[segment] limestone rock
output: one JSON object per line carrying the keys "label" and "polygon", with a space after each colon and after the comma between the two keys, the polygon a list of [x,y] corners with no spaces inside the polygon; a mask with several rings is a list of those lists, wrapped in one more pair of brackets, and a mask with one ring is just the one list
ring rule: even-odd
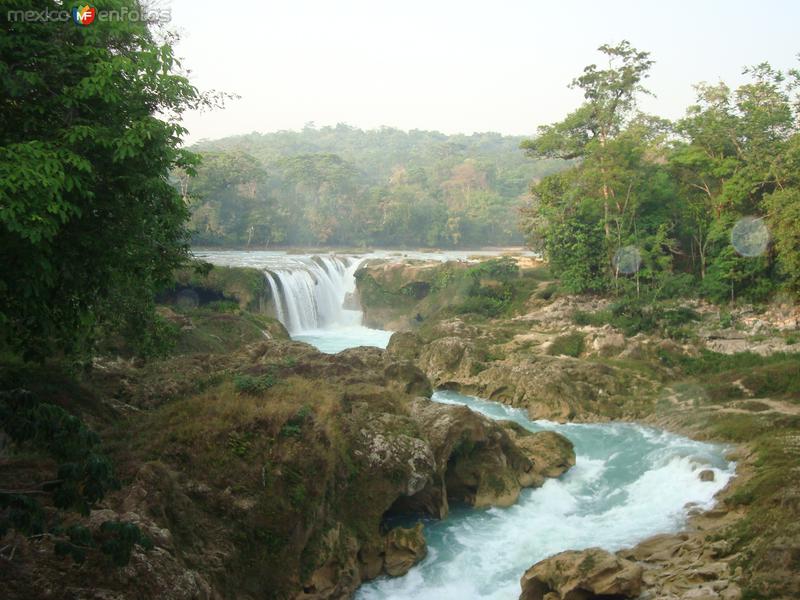
{"label": "limestone rock", "polygon": [[469,376],[469,359],[472,353],[471,344],[460,337],[440,337],[424,347],[420,354],[419,363],[434,385],[439,386],[452,380]]}
{"label": "limestone rock", "polygon": [[596,598],[635,598],[641,593],[643,568],[639,565],[598,548],[591,548],[583,551],[569,551],[561,553],[537,563],[526,572],[521,581],[522,591],[519,600],[590,600]]}
{"label": "limestone rock", "polygon": [[427,548],[424,536],[422,523],[418,523],[414,528],[405,528],[397,527],[389,531],[386,537],[386,548],[384,569],[389,576],[402,576],[412,567],[426,556]]}
{"label": "limestone rock", "polygon": [[601,332],[596,336],[592,342],[592,348],[594,351],[604,355],[610,355],[620,351],[625,348],[626,342],[624,335],[622,333],[614,332]]}
{"label": "limestone rock", "polygon": [[422,346],[422,341],[415,333],[409,332],[396,332],[391,337],[386,349],[387,354],[392,358],[398,360],[416,360],[419,356]]}
{"label": "limestone rock", "polygon": [[509,422],[506,426],[509,430],[515,443],[532,462],[532,469],[519,479],[523,487],[538,486],[544,482],[545,478],[558,477],[564,473],[575,464],[576,458],[573,444],[564,436],[553,431],[530,432],[514,423]]}
{"label": "limestone rock", "polygon": [[361,573],[357,563],[357,553],[358,545],[356,539],[350,534],[344,531],[340,524],[326,531],[322,536],[321,546],[323,550],[320,559],[321,565],[316,568],[304,585],[302,590],[295,596],[295,600],[323,600],[346,597],[361,583]]}
{"label": "limestone rock", "polygon": [[432,387],[430,382],[426,376],[414,363],[408,360],[389,363],[384,370],[384,375],[390,385],[396,385],[403,393],[421,396],[430,397],[432,393]]}

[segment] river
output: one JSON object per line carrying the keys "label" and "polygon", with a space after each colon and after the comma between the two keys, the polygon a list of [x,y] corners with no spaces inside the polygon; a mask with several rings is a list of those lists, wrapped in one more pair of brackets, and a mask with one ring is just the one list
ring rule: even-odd
{"label": "river", "polygon": [[[514,507],[479,510],[454,506],[447,520],[424,520],[429,555],[402,578],[379,578],[360,587],[356,600],[507,600],[519,597],[519,578],[533,563],[564,550],[600,547],[611,551],[632,545],[654,534],[680,531],[685,526],[691,507],[712,508],[715,494],[734,476],[735,464],[725,459],[724,446],[698,442],[660,430],[631,423],[565,424],[529,420],[524,412],[501,404],[448,391],[436,391],[433,401],[467,406],[494,419],[512,419],[530,431],[554,430],[568,437],[576,447],[577,464],[560,478],[548,480],[541,488],[525,490]],[[385,347],[392,332],[362,327],[358,307],[346,308],[348,295],[355,289],[353,274],[363,259],[373,257],[390,258],[392,254],[346,255],[293,255],[264,252],[197,252],[198,256],[216,264],[262,268],[279,300],[278,314],[294,339],[306,341],[329,353],[360,345]],[[404,253],[413,257],[439,260],[466,259],[466,253]],[[700,481],[699,473],[706,469],[714,470],[714,481]]]}

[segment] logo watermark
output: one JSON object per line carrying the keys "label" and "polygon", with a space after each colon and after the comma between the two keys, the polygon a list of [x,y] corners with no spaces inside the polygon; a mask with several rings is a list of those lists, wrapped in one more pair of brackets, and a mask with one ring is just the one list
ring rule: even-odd
{"label": "logo watermark", "polygon": [[73,19],[76,24],[87,26],[94,22],[97,12],[95,8],[88,5],[84,5],[86,6],[73,8],[72,13]]}
{"label": "logo watermark", "polygon": [[75,7],[71,10],[8,10],[5,16],[9,22],[72,22],[79,26],[86,27],[96,22],[123,21],[137,21],[151,23],[168,23],[171,19],[171,10],[146,8],[136,9],[125,7],[118,9],[99,9],[88,4]]}

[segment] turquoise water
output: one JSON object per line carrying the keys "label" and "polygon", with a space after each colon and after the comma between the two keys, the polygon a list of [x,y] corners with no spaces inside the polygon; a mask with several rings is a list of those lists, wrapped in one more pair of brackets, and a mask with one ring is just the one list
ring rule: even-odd
{"label": "turquoise water", "polygon": [[[566,435],[575,445],[577,464],[561,478],[549,480],[540,489],[524,490],[517,505],[503,509],[474,510],[457,507],[445,521],[428,520],[425,524],[429,553],[426,559],[401,578],[381,578],[362,586],[355,595],[358,600],[393,599],[433,600],[510,599],[518,598],[520,576],[535,562],[564,550],[599,546],[611,551],[630,546],[652,535],[682,529],[687,519],[688,504],[711,508],[714,496],[733,475],[735,465],[724,458],[725,447],[695,441],[659,430],[632,424],[560,424],[529,420],[521,410],[447,391],[435,392],[434,401],[465,405],[494,419],[511,419],[532,431],[553,430]],[[713,482],[699,481],[699,471],[712,468],[716,476]]]}
{"label": "turquoise water", "polygon": [[[474,510],[454,507],[446,520],[425,522],[428,557],[402,578],[381,578],[360,587],[356,600],[510,600],[519,596],[519,579],[532,564],[561,551],[597,546],[612,550],[630,546],[654,534],[680,530],[685,525],[689,506],[712,507],[714,495],[732,478],[735,465],[724,459],[724,448],[634,424],[559,424],[530,421],[524,412],[496,403],[441,390],[433,395],[433,401],[464,405],[495,419],[510,419],[533,431],[548,429],[564,434],[575,444],[577,464],[559,479],[548,480],[540,489],[524,490],[515,506],[503,509]],[[310,255],[291,256],[280,252],[216,252],[197,253],[213,263],[253,266],[268,270],[283,281],[280,313],[286,312],[306,317],[295,321],[327,324],[323,329],[291,328],[293,338],[313,344],[323,352],[335,353],[358,345],[386,347],[392,332],[363,328],[361,311],[345,308],[347,295],[355,289],[354,272],[363,255],[332,273],[328,259],[324,277],[319,270],[323,265]],[[699,471],[710,468],[716,473],[714,482],[700,482]],[[296,269],[315,271],[315,277],[294,273]],[[460,258],[442,253],[436,260]]]}
{"label": "turquoise water", "polygon": [[318,348],[321,352],[330,353],[337,353],[345,349],[360,346],[373,346],[381,348],[386,347],[393,332],[369,328],[357,325],[333,327],[323,329],[309,330],[292,335],[292,339],[307,342]]}

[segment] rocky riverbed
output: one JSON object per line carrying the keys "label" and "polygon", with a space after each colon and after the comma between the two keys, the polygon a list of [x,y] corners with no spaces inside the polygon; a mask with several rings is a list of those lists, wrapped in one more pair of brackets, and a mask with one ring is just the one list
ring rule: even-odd
{"label": "rocky riverbed", "polygon": [[[377,348],[357,348],[334,355],[323,354],[307,344],[288,340],[277,326],[269,336],[224,353],[187,352],[153,363],[100,358],[71,396],[85,399],[83,417],[107,440],[123,486],[93,509],[86,522],[91,529],[117,519],[137,524],[154,543],[150,550],[137,547],[129,564],[121,569],[108,568],[98,556],[78,565],[55,555],[50,536],[15,540],[15,560],[3,562],[2,583],[5,598],[293,598],[348,598],[363,581],[382,575],[400,576],[425,556],[425,540],[421,526],[400,527],[394,521],[409,514],[446,519],[452,500],[476,507],[507,506],[515,502],[521,490],[562,474],[576,461],[571,443],[558,434],[529,432],[487,418],[468,409],[430,402],[431,386],[425,374],[411,361],[399,360]],[[190,312],[174,317],[195,341],[208,315]],[[23,479],[32,462],[15,459],[4,462],[4,477]],[[39,395],[56,395],[58,375],[48,373]],[[229,326],[250,316],[226,315]],[[242,335],[239,327],[228,327],[233,336]]]}
{"label": "rocky riverbed", "polygon": [[[736,479],[721,494],[715,510],[693,515],[685,533],[660,536],[613,555],[597,549],[563,554],[534,565],[522,579],[522,599],[635,598],[682,600],[736,600],[740,598],[794,598],[800,596],[800,501],[800,480],[796,477],[800,456],[800,363],[797,352],[798,308],[780,303],[767,307],[738,307],[724,314],[717,307],[689,300],[671,310],[691,316],[684,325],[674,330],[632,333],[598,320],[609,313],[611,300],[597,297],[577,297],[553,291],[557,284],[530,272],[527,298],[507,314],[486,317],[468,311],[463,289],[437,289],[437,282],[466,267],[412,263],[403,267],[368,263],[357,276],[368,292],[361,297],[373,326],[401,324],[403,331],[394,335],[386,351],[392,358],[414,361],[436,387],[451,389],[524,408],[532,419],[581,422],[621,420],[649,423],[699,439],[731,443],[738,466]],[[478,292],[497,283],[481,281]]]}

